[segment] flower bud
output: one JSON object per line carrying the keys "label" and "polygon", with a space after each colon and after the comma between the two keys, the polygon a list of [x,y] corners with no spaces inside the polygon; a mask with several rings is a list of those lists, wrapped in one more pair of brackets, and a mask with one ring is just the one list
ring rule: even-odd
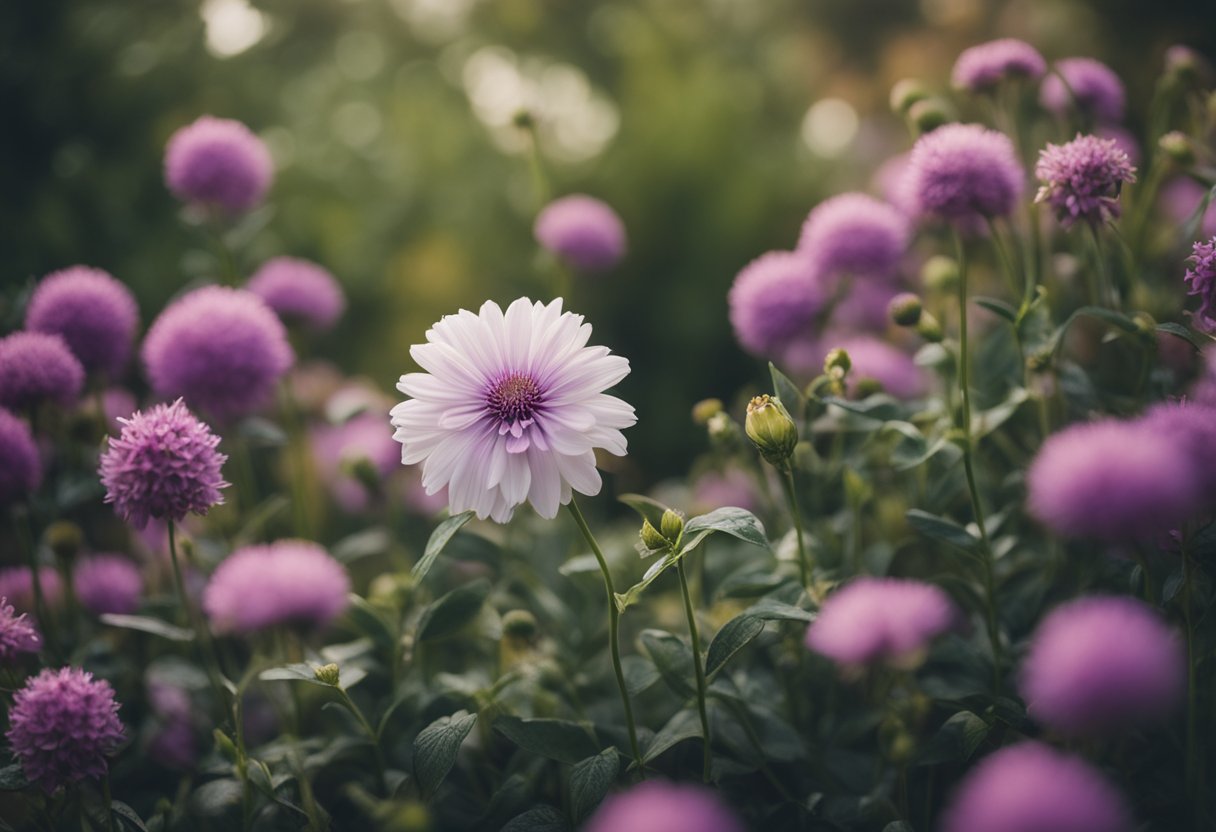
{"label": "flower bud", "polygon": [[931,343],[940,343],[944,337],[944,331],[939,321],[933,316],[927,312],[923,312],[916,326],[916,332],[925,340]]}
{"label": "flower bud", "polygon": [[1158,146],[1161,152],[1180,167],[1188,167],[1195,162],[1195,151],[1190,139],[1184,134],[1178,131],[1172,131],[1162,135],[1158,142]]}
{"label": "flower bud", "polygon": [[538,624],[535,617],[530,611],[521,609],[507,611],[502,620],[503,636],[530,642],[534,640],[538,633]]}
{"label": "flower bud", "polygon": [[661,520],[660,531],[663,537],[674,545],[678,542],[683,531],[684,525],[684,519],[681,513],[671,509],[667,509],[662,516]]}
{"label": "flower bud", "polygon": [[824,363],[824,371],[825,375],[837,380],[844,378],[852,368],[851,359],[846,350],[842,348],[834,348],[827,353]]}
{"label": "flower bud", "polygon": [[340,684],[340,668],[335,662],[314,668],[314,676],[320,683],[336,687]]}
{"label": "flower bud", "polygon": [[83,533],[78,525],[70,521],[57,521],[48,526],[44,534],[45,541],[49,548],[60,558],[69,563],[83,547],[84,541]]}
{"label": "flower bud", "polygon": [[723,411],[723,404],[721,400],[714,398],[710,398],[699,401],[692,407],[692,417],[695,424],[702,425],[707,425],[712,417]]}
{"label": "flower bud", "polygon": [[648,520],[644,519],[640,534],[641,539],[646,548],[650,550],[659,551],[666,550],[669,546],[669,542],[658,529],[655,528]]}
{"label": "flower bud", "polygon": [[939,99],[926,99],[914,103],[907,112],[907,117],[918,135],[924,135],[954,120],[954,114],[946,103]]}
{"label": "flower bud", "polygon": [[724,410],[715,414],[708,419],[706,427],[710,440],[719,445],[728,446],[733,444],[738,436],[738,426]]}
{"label": "flower bud", "polygon": [[745,431],[766,461],[777,467],[784,467],[792,454],[798,440],[797,426],[779,399],[766,394],[752,399],[747,408]]}
{"label": "flower bud", "polygon": [[917,79],[901,79],[891,88],[889,101],[892,112],[898,115],[906,115],[912,105],[929,97],[930,93],[927,87]]}
{"label": "flower bud", "polygon": [[854,397],[860,399],[885,391],[880,380],[867,376],[862,376],[855,381],[854,386]]}
{"label": "flower bud", "polygon": [[918,296],[909,292],[897,294],[888,304],[888,314],[893,323],[899,326],[906,327],[914,326],[919,322],[922,312],[922,303]]}
{"label": "flower bud", "polygon": [[1165,57],[1165,72],[1171,78],[1184,83],[1209,82],[1213,74],[1213,69],[1210,63],[1199,53],[1193,49],[1184,45],[1175,45],[1166,50]]}
{"label": "flower bud", "polygon": [[921,271],[921,279],[926,288],[932,291],[946,293],[954,290],[960,277],[958,263],[953,259],[947,256],[937,255],[928,259],[923,265]]}

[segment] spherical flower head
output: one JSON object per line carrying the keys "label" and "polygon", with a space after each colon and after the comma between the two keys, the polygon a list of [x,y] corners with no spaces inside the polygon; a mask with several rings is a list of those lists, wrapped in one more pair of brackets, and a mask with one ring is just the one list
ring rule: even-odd
{"label": "spherical flower head", "polygon": [[350,513],[367,509],[372,496],[367,486],[352,470],[355,466],[368,465],[370,472],[380,481],[386,480],[399,466],[400,448],[385,425],[382,415],[364,412],[338,425],[326,425],[316,428],[311,434],[311,446],[319,477],[325,482],[337,504]]}
{"label": "spherical flower head", "polygon": [[958,628],[962,621],[959,611],[948,595],[936,586],[912,580],[867,577],[857,579],[830,595],[821,607],[820,614],[807,631],[806,644],[812,650],[849,669],[880,663],[902,668],[914,668],[922,662],[933,640],[944,633]]}
{"label": "spherical flower head", "polygon": [[154,392],[161,397],[184,397],[191,406],[220,421],[229,421],[255,412],[271,398],[276,384],[295,359],[282,322],[260,298],[249,291],[213,286],[192,291],[165,309],[152,325],[143,344],[142,357]]}
{"label": "spherical flower head", "polygon": [[1062,145],[1049,144],[1042,150],[1035,170],[1036,176],[1042,183],[1034,201],[1049,203],[1062,225],[1067,228],[1080,219],[1096,227],[1120,216],[1119,197],[1123,183],[1135,182],[1135,171],[1126,152],[1122,151],[1114,139],[1104,139],[1091,135],[1078,135],[1074,140]]}
{"label": "spherical flower head", "polygon": [[167,144],[164,163],[166,185],[182,201],[218,207],[231,214],[241,214],[251,209],[262,201],[271,183],[274,172],[272,159],[264,143],[243,124],[234,120],[203,116],[191,124],[176,131]]}
{"label": "spherical flower head", "polygon": [[131,354],[139,316],[136,301],[128,288],[105,271],[84,266],[74,266],[47,275],[36,288],[26,309],[25,329],[61,336],[87,373],[101,373],[109,377],[120,376]]}
{"label": "spherical flower head", "polygon": [[534,236],[540,245],[552,252],[578,270],[592,272],[607,270],[615,266],[624,255],[626,248],[626,232],[621,219],[612,208],[601,200],[585,195],[577,194],[560,198],[548,204],[538,215],[534,227]]}
{"label": "spherical flower head", "polygon": [[729,316],[735,335],[741,346],[751,354],[761,357],[776,357],[791,342],[809,331],[828,300],[821,285],[816,268],[805,256],[791,252],[769,252],[752,261],[739,272],[728,294]]}
{"label": "spherical flower head", "polygon": [[845,193],[827,199],[812,210],[803,226],[797,250],[815,261],[823,277],[888,277],[894,274],[908,246],[910,231],[906,218],[889,204],[863,193]]}
{"label": "spherical flower head", "polygon": [[1011,140],[1003,134],[976,124],[948,124],[922,136],[913,147],[906,176],[905,186],[918,214],[959,222],[1004,216],[1012,212],[1025,187],[1024,175]]}
{"label": "spherical flower head", "polygon": [[298,322],[315,331],[325,331],[331,329],[345,310],[346,298],[340,285],[331,273],[319,265],[303,259],[291,257],[276,257],[264,263],[247,283],[246,289],[259,297],[286,323]]}
{"label": "spherical flower head", "polygon": [[118,515],[138,529],[143,529],[151,517],[179,522],[191,513],[206,514],[209,508],[224,501],[219,490],[228,486],[222,477],[222,467],[227,457],[217,450],[220,439],[188,410],[179,398],[171,404],[159,404],[123,420],[121,436],[108,439],[108,449],[101,455],[99,472],[106,491],[105,502],[112,503]]}
{"label": "spherical flower head", "polygon": [[1188,294],[1199,297],[1200,307],[1194,318],[1207,330],[1216,329],[1216,236],[1205,242],[1197,242],[1193,244],[1192,254],[1187,261],[1190,267],[1185,272],[1184,279],[1189,285]]}
{"label": "spherical flower head", "polygon": [[1035,48],[1024,41],[1012,38],[1004,38],[982,43],[964,50],[957,59],[952,72],[952,83],[955,88],[975,92],[989,91],[1003,82],[1012,79],[1038,80],[1043,77],[1047,69],[1045,60]]}
{"label": "spherical flower head", "polygon": [[17,613],[13,605],[9,604],[6,597],[0,596],[0,666],[12,666],[22,653],[36,653],[41,649],[42,640],[36,628],[25,613]]}
{"label": "spherical flower head", "polygon": [[427,372],[404,374],[396,387],[411,399],[392,408],[391,417],[403,464],[423,463],[423,487],[432,494],[447,486],[452,514],[473,509],[479,517],[506,523],[517,506],[528,501],[541,517],[550,518],[577,493],[596,495],[602,483],[595,465],[595,448],[622,457],[628,447],[621,431],[637,422],[632,405],[602,392],[620,382],[629,372],[629,362],[605,348],[586,346],[593,328],[579,315],[563,311],[560,297],[546,305],[520,297],[504,313],[496,303],[487,300],[477,314],[465,310],[446,316],[426,333],[427,343],[411,347],[411,356]]}
{"label": "spherical flower head", "polygon": [[[0,568],[0,596],[6,597],[17,612],[35,615],[32,573],[29,566]],[[63,587],[58,571],[50,566],[40,566],[38,574],[44,603],[48,609],[53,610],[61,606],[63,598]]]}
{"label": "spherical flower head", "polygon": [[147,698],[155,717],[153,730],[145,749],[152,760],[175,769],[190,769],[199,756],[189,693],[182,687],[153,677],[147,683]]}
{"label": "spherical flower head", "polygon": [[79,560],[73,568],[73,585],[76,596],[83,607],[96,615],[109,614],[129,614],[135,612],[139,605],[143,589],[143,578],[137,566],[128,558],[114,554],[100,554]]}
{"label": "spherical flower head", "polygon": [[730,808],[713,792],[701,786],[676,784],[650,779],[626,791],[608,796],[587,823],[584,832],[728,832],[744,832],[743,824]]}
{"label": "spherical flower head", "polygon": [[124,738],[124,728],[118,717],[119,707],[109,682],[94,679],[93,675],[78,668],[65,667],[58,670],[48,668],[29,680],[15,695],[10,713],[10,727],[6,736],[28,779],[49,794],[62,786],[68,786],[86,779],[95,780],[107,775],[107,758],[113,755]]}
{"label": "spherical flower head", "polygon": [[998,751],[983,759],[962,781],[944,815],[942,832],[1099,832],[1131,832],[1134,826],[1127,804],[1118,791],[1096,770],[1080,759],[1057,751],[1042,743],[1024,742]]}
{"label": "spherical flower head", "polygon": [[42,479],[42,465],[40,453],[29,428],[26,423],[5,409],[0,408],[0,507],[25,499],[40,486]]}
{"label": "spherical flower head", "polygon": [[203,607],[216,633],[249,634],[280,626],[306,631],[322,629],[346,609],[351,585],[344,567],[317,543],[301,540],[281,540],[270,544],[244,547],[234,552],[215,570],[203,593]]}
{"label": "spherical flower head", "polygon": [[1107,124],[1119,122],[1123,119],[1125,107],[1125,93],[1123,84],[1114,71],[1104,64],[1091,58],[1075,57],[1057,61],[1054,67],[1055,71],[1044,79],[1040,89],[1040,102],[1048,110],[1062,117],[1075,108],[1096,122]]}
{"label": "spherical flower head", "polygon": [[[1160,403],[1148,409],[1141,419],[1146,429],[1159,435],[1173,437],[1177,444],[1184,449],[1208,505],[1216,505],[1216,406],[1211,402],[1189,400]],[[1172,340],[1182,342],[1191,351],[1190,345],[1176,338]]]}
{"label": "spherical flower head", "polygon": [[1134,599],[1123,597],[1088,597],[1065,604],[1049,614],[1037,628],[1022,669],[1019,689],[1033,719],[1063,735],[1073,737],[1103,737],[1158,721],[1177,708],[1186,686],[1186,659],[1181,641],[1151,608]]}
{"label": "spherical flower head", "polygon": [[75,403],[83,387],[85,376],[84,369],[61,336],[39,332],[18,331],[0,339],[0,405],[14,410],[32,409],[45,401],[67,407]]}

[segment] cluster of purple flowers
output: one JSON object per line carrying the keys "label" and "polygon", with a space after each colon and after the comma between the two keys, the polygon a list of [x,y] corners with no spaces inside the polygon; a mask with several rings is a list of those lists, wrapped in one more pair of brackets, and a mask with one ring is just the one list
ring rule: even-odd
{"label": "cluster of purple flowers", "polygon": [[1120,210],[1119,196],[1123,184],[1135,181],[1134,169],[1126,152],[1119,147],[1116,140],[1078,134],[1074,140],[1062,145],[1049,144],[1042,152],[1034,173],[1042,183],[1035,202],[1048,202],[1063,226],[1068,227],[1080,219],[1097,226],[1119,216]]}

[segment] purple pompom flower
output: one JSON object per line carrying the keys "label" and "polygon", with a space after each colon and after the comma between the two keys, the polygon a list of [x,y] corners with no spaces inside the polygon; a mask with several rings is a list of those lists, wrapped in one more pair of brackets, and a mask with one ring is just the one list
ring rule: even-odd
{"label": "purple pompom flower", "polygon": [[607,797],[586,825],[584,832],[709,832],[744,832],[744,826],[737,816],[713,791],[697,785],[681,785],[655,780],[650,780],[639,784],[626,791]]}
{"label": "purple pompom flower", "polygon": [[1195,317],[1197,322],[1207,329],[1216,329],[1216,236],[1205,242],[1197,242],[1193,244],[1192,254],[1187,261],[1190,266],[1185,273],[1184,280],[1191,285],[1187,294],[1200,297],[1200,307]]}
{"label": "purple pompom flower", "polygon": [[961,783],[944,815],[943,832],[1118,832],[1131,832],[1134,826],[1127,804],[1120,794],[1101,774],[1079,758],[1061,753],[1042,743],[1025,742],[997,751],[980,762]]}
{"label": "purple pompom flower", "polygon": [[9,604],[6,597],[0,595],[0,666],[11,666],[22,653],[37,653],[41,648],[42,640],[36,628],[25,613],[18,614],[13,605]]}
{"label": "purple pompom flower", "polygon": [[560,198],[548,204],[537,216],[534,227],[535,239],[546,249],[552,252],[576,269],[583,271],[603,271],[611,268],[624,256],[626,245],[625,228],[620,218],[612,208],[601,200],[586,195],[576,194]]}
{"label": "purple pompom flower", "polygon": [[338,425],[325,425],[313,430],[311,437],[311,446],[319,477],[324,481],[337,504],[350,513],[366,510],[371,498],[367,486],[352,470],[352,466],[370,463],[370,469],[382,483],[399,468],[400,462],[400,448],[384,425],[383,416],[364,412]]}
{"label": "purple pompom flower", "polygon": [[47,333],[19,331],[0,339],[0,405],[15,410],[32,409],[45,401],[68,407],[75,403],[83,387],[85,376],[84,368],[60,336]]}
{"label": "purple pompom flower", "polygon": [[798,252],[813,260],[819,268],[819,273],[827,278],[850,277],[888,277],[895,272],[907,248],[910,232],[906,218],[891,205],[863,193],[845,193],[825,200],[813,209],[804,223],[798,245]]}
{"label": "purple pompom flower", "polygon": [[1040,53],[1032,46],[1024,41],[1006,37],[973,46],[963,51],[956,60],[952,73],[952,83],[955,88],[977,92],[983,92],[991,89],[1008,79],[1038,80],[1046,73],[1046,62]]}
{"label": "purple pompom flower", "polygon": [[113,755],[124,738],[124,728],[118,717],[119,707],[110,684],[78,668],[66,667],[57,670],[48,668],[26,682],[25,686],[15,694],[10,714],[10,727],[6,736],[28,779],[48,793],[86,779],[96,780],[105,776],[108,768],[107,758]]}
{"label": "purple pompom flower", "polygon": [[1074,140],[1062,145],[1049,144],[1042,151],[1034,173],[1042,183],[1034,201],[1050,203],[1063,227],[1068,227],[1080,219],[1096,227],[1120,215],[1119,198],[1123,184],[1135,182],[1135,173],[1128,156],[1114,140],[1078,134]]}
{"label": "purple pompom flower", "polygon": [[918,214],[957,222],[1002,216],[1011,213],[1025,188],[1024,174],[1011,141],[1003,134],[975,124],[948,124],[922,136],[913,147],[906,176],[905,186]]}
{"label": "purple pompom flower", "polygon": [[38,285],[27,306],[25,317],[25,329],[60,336],[87,372],[100,372],[112,378],[120,375],[130,357],[139,317],[136,301],[128,288],[105,271],[84,266],[74,266],[47,275]]}
{"label": "purple pompom flower", "polygon": [[277,257],[265,262],[248,281],[246,289],[259,297],[286,323],[299,322],[314,330],[324,331],[332,328],[345,310],[346,299],[341,287],[332,274],[319,265],[303,259],[291,257]]}
{"label": "purple pompom flower", "polygon": [[[31,568],[27,566],[0,568],[0,596],[6,597],[11,605],[19,612],[33,616],[37,613],[34,608],[34,591]],[[44,603],[48,609],[54,610],[61,606],[63,598],[63,586],[58,572],[52,566],[39,566],[39,581]]]}
{"label": "purple pompom flower", "polygon": [[351,586],[345,568],[318,544],[302,540],[281,540],[270,544],[250,546],[237,550],[222,562],[211,577],[203,593],[203,608],[217,633],[249,634],[277,626],[287,626],[307,630],[321,629],[346,609]]}
{"label": "purple pompom flower", "polygon": [[[1160,403],[1146,410],[1141,420],[1146,429],[1159,435],[1172,437],[1188,457],[1204,497],[1204,501],[1209,507],[1216,506],[1216,406],[1211,402],[1189,400]],[[1191,351],[1190,345],[1180,339],[1172,339],[1183,344]]]}
{"label": "purple pompom flower", "polygon": [[160,404],[121,420],[123,428],[119,439],[109,438],[108,448],[101,456],[99,472],[106,491],[105,502],[114,504],[116,512],[137,529],[145,528],[150,517],[179,522],[189,513],[205,514],[210,507],[224,502],[219,490],[229,485],[223,480],[221,469],[227,457],[217,450],[220,439],[188,410],[179,398],[171,404]]}
{"label": "purple pompom flower", "polygon": [[1054,610],[1039,625],[1022,668],[1020,690],[1032,718],[1062,735],[1074,737],[1104,736],[1158,721],[1178,706],[1186,686],[1186,657],[1181,641],[1150,607],[1130,597],[1089,597],[1073,601]]}
{"label": "purple pompom flower", "polygon": [[0,408],[0,507],[24,499],[38,488],[42,481],[42,466],[40,453],[29,428],[26,423],[5,409]]}
{"label": "purple pompom flower", "polygon": [[183,396],[191,406],[218,420],[227,421],[250,414],[264,405],[271,396],[278,381],[295,360],[282,322],[260,298],[248,291],[210,285],[191,292],[167,307],[152,325],[143,344],[142,355],[154,392],[161,397]]}
{"label": "purple pompom flower", "polygon": [[423,485],[430,494],[447,486],[452,514],[473,509],[479,517],[505,523],[525,500],[544,518],[550,518],[577,493],[595,495],[602,485],[595,461],[595,448],[622,457],[628,447],[621,431],[637,422],[632,405],[603,392],[627,376],[630,362],[602,347],[586,347],[593,328],[579,315],[563,311],[560,297],[546,305],[520,297],[504,313],[495,302],[485,301],[478,314],[465,310],[446,316],[425,333],[428,343],[411,347],[411,356],[427,372],[404,374],[396,387],[412,398],[392,408],[391,415],[403,465],[423,462]]}
{"label": "purple pompom flower", "polygon": [[1125,107],[1125,93],[1123,84],[1116,74],[1106,65],[1094,59],[1082,57],[1061,59],[1055,63],[1055,72],[1044,79],[1040,91],[1040,101],[1046,109],[1058,115],[1064,115],[1075,107],[1098,123],[1115,123],[1122,120]]}
{"label": "purple pompom flower", "polygon": [[166,185],[182,201],[218,207],[231,214],[238,214],[250,210],[262,201],[273,177],[273,162],[265,144],[243,124],[234,120],[203,116],[191,124],[176,131],[167,144],[164,163]]}
{"label": "purple pompom flower", "polygon": [[793,341],[809,334],[827,299],[818,277],[815,266],[803,255],[790,252],[777,251],[767,253],[752,261],[739,272],[728,294],[729,316],[737,340],[748,352],[760,357],[776,357]]}
{"label": "purple pompom flower", "polygon": [[102,554],[80,559],[73,568],[73,585],[76,596],[83,607],[96,615],[109,614],[131,614],[138,608],[143,588],[143,578],[137,566],[127,558],[117,554]]}
{"label": "purple pompom flower", "polygon": [[806,635],[807,647],[850,669],[880,662],[903,668],[913,668],[922,663],[934,638],[960,627],[962,621],[959,611],[948,595],[936,586],[912,580],[862,577],[851,582],[828,597]]}

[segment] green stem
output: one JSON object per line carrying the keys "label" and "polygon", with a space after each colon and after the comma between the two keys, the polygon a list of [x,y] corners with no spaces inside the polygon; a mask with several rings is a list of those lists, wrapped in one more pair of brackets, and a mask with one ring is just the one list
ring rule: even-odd
{"label": "green stem", "polygon": [[207,227],[208,233],[216,250],[218,259],[220,264],[221,276],[225,284],[235,286],[239,281],[239,277],[233,257],[224,240],[221,215],[218,211],[211,211],[208,216]]}
{"label": "green stem", "polygon": [[343,687],[338,685],[337,689],[342,699],[343,703],[356,719],[366,734],[372,746],[381,790],[386,788],[386,769],[384,757],[379,742],[378,734],[368,721],[361,710]]}
{"label": "green stem", "polygon": [[799,568],[802,583],[809,596],[812,588],[810,560],[805,547],[803,526],[801,512],[797,503],[795,485],[792,469],[787,463],[785,467],[783,480],[792,517],[795,528],[799,560]]}
{"label": "green stem", "polygon": [[31,582],[33,597],[34,614],[39,626],[47,640],[47,645],[51,653],[57,653],[57,646],[55,642],[55,629],[45,601],[37,555],[37,550],[30,524],[28,508],[16,505],[12,510],[13,523],[17,537],[31,571]]}
{"label": "green stem", "polygon": [[113,817],[113,803],[111,789],[110,777],[108,771],[102,779],[102,791],[103,801],[106,817],[106,827],[109,832],[115,832],[115,827]]}
{"label": "green stem", "polygon": [[1111,283],[1097,228],[1091,223],[1087,223],[1097,281],[1096,287],[1091,287],[1091,293],[1096,296],[1092,299],[1095,306],[1117,306],[1112,297]]}
{"label": "green stem", "polygon": [[176,536],[176,523],[170,518],[167,525],[171,561],[180,608],[178,619],[180,623],[183,620],[192,627],[198,640],[198,648],[212,686],[221,708],[229,693],[222,681],[222,674],[217,653],[208,627],[201,613],[196,613],[187,593],[177,551]]}
{"label": "green stem", "polygon": [[694,609],[684,566],[684,559],[677,559],[677,569],[692,646],[697,689],[698,707],[703,736],[703,782],[709,784],[711,777],[712,761],[709,724],[706,701],[706,679]]}
{"label": "green stem", "polygon": [[590,547],[599,565],[603,578],[609,611],[609,636],[611,657],[624,709],[632,754],[639,771],[644,772],[644,765],[639,748],[633,711],[625,680],[621,661],[619,643],[619,621],[620,613],[616,604],[614,586],[608,566],[603,554],[575,500],[572,498],[567,507],[580,531]]}
{"label": "green stem", "polygon": [[300,538],[311,540],[315,538],[315,530],[313,526],[308,489],[311,480],[308,450],[290,380],[290,376],[285,376],[280,387],[280,394],[282,414],[288,438],[288,447],[290,454],[289,475],[293,509],[293,523],[297,534]]}

